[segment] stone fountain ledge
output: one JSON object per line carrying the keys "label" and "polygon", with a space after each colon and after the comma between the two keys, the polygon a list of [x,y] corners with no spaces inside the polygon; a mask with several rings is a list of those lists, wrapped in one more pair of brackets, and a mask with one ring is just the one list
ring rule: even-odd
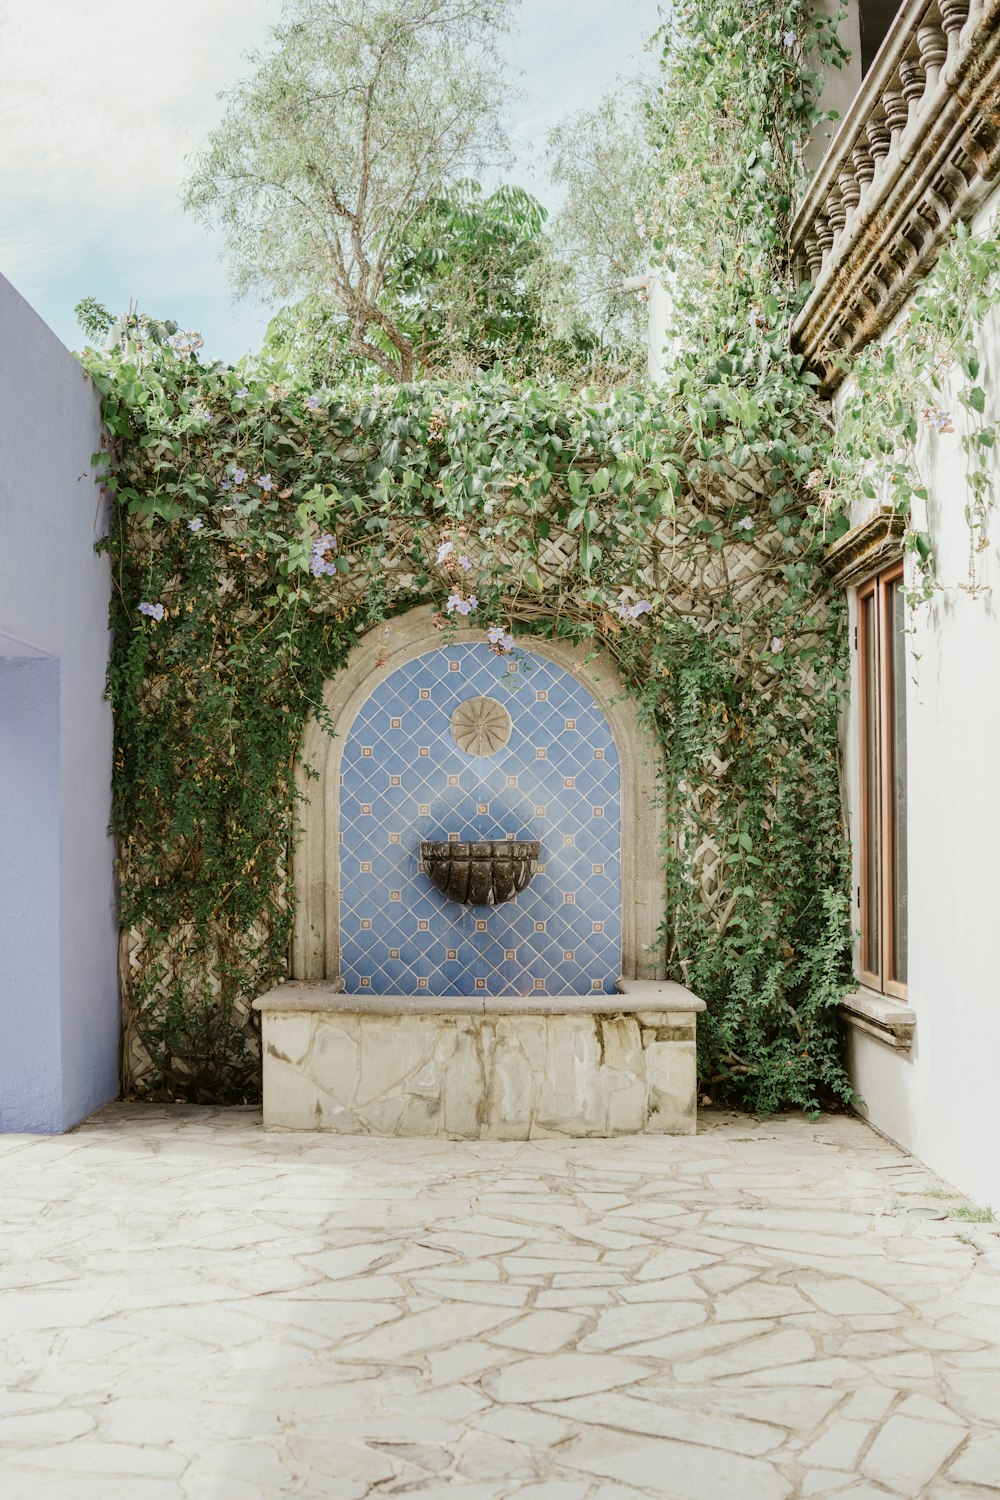
{"label": "stone fountain ledge", "polygon": [[327,1130],[342,1134],[516,1140],[550,1137],[605,1137],[629,1134],[692,1134],[696,1128],[696,1016],[705,1003],[676,983],[619,979],[619,995],[466,997],[348,995],[341,980],[285,983],[254,1002],[262,1017],[264,1124],[269,1129]]}

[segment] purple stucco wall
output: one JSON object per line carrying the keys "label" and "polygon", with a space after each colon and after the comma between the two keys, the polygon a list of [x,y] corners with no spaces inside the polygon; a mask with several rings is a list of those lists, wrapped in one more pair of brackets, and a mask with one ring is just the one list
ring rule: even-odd
{"label": "purple stucco wall", "polygon": [[78,364],[16,291],[0,276],[0,961],[0,1130],[61,1131],[116,1095],[119,1010],[117,993],[113,847],[108,835],[112,733],[110,710],[103,697],[108,651],[107,610],[110,586],[109,562],[93,552],[107,518],[89,461],[100,442],[99,398]]}

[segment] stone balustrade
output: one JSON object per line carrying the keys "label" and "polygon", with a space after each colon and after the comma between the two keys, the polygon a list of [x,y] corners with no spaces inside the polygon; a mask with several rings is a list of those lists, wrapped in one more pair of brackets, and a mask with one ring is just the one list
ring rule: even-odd
{"label": "stone balustrade", "polygon": [[841,376],[837,361],[881,332],[931,265],[955,222],[973,212],[992,190],[1000,159],[1000,0],[906,0],[810,186],[791,226],[791,246],[797,281],[812,288],[793,329],[799,347],[832,388]]}

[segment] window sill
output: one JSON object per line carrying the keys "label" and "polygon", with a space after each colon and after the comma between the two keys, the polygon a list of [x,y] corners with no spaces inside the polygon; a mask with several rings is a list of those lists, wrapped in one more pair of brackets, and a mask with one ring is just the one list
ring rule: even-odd
{"label": "window sill", "polygon": [[906,1052],[911,1050],[917,1017],[915,1011],[906,1004],[865,988],[858,988],[846,996],[841,1003],[845,1021],[856,1029],[875,1038],[894,1049]]}

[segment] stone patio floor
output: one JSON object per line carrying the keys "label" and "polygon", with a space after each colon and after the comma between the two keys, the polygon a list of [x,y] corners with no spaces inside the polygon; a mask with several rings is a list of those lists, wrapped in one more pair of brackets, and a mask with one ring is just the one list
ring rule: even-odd
{"label": "stone patio floor", "polygon": [[619,1500],[637,1496],[779,1500],[787,1496],[979,1496],[1000,1490],[1000,1233],[997,1225],[914,1218],[914,1205],[947,1211],[949,1194],[929,1173],[855,1119],[784,1117],[764,1123],[728,1114],[703,1113],[698,1137],[470,1144],[263,1134],[255,1111],[111,1106],[65,1138],[0,1137],[0,1493],[4,1500],[258,1500],[262,1497],[456,1496],[468,1499]]}

